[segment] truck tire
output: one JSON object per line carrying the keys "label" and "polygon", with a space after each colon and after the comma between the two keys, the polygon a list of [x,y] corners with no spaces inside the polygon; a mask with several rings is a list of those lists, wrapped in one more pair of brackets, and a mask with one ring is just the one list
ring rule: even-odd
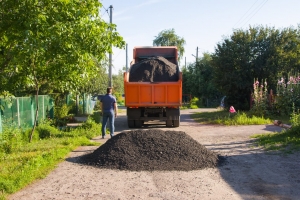
{"label": "truck tire", "polygon": [[172,120],[166,120],[166,127],[172,127],[173,123]]}
{"label": "truck tire", "polygon": [[131,120],[127,119],[128,127],[130,128],[134,128],[134,120]]}
{"label": "truck tire", "polygon": [[135,120],[135,127],[139,128],[142,127],[142,121],[140,120]]}
{"label": "truck tire", "polygon": [[174,127],[179,127],[180,125],[180,117],[179,115],[178,120],[173,120],[173,123]]}

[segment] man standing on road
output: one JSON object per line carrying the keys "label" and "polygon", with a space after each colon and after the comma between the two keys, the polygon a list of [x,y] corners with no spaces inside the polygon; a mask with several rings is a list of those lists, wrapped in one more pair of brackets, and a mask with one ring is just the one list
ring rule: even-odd
{"label": "man standing on road", "polygon": [[109,124],[110,136],[113,137],[114,135],[114,121],[117,116],[118,111],[117,106],[116,98],[113,96],[112,95],[112,89],[113,88],[109,87],[107,89],[107,94],[102,97],[101,100],[102,121],[102,130],[101,128],[102,134],[102,139],[106,138],[105,137],[106,131],[106,125],[108,120],[109,120]]}

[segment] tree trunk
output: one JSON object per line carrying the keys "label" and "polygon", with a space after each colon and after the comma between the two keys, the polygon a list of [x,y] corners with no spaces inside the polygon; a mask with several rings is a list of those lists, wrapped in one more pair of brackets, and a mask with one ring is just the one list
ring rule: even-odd
{"label": "tree trunk", "polygon": [[31,142],[33,137],[34,130],[35,130],[38,118],[39,105],[38,96],[39,92],[39,88],[37,85],[36,92],[36,96],[35,94],[36,98],[35,96],[36,102],[36,110],[34,124],[30,135],[30,139],[29,142]]}

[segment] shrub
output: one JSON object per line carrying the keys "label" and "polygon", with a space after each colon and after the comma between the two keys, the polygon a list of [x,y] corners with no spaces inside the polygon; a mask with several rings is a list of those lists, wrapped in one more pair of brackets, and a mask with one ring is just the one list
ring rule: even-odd
{"label": "shrub", "polygon": [[192,109],[196,109],[200,107],[201,105],[201,103],[197,97],[193,97],[190,102],[190,108]]}
{"label": "shrub", "polygon": [[100,111],[101,109],[101,103],[98,99],[95,104],[94,109],[96,111]]}
{"label": "shrub", "polygon": [[0,136],[0,152],[8,153],[12,153],[14,150],[16,148],[22,144],[23,142],[22,134],[21,130],[17,128],[12,124],[10,125],[5,125],[4,129]]}
{"label": "shrub", "polygon": [[82,124],[81,128],[75,130],[75,131],[79,131],[80,133],[80,135],[84,135],[88,138],[91,139],[96,136],[100,134],[101,132],[101,124],[97,124],[91,117],[87,117],[89,118]]}
{"label": "shrub", "polygon": [[[27,129],[26,129],[23,133],[22,137],[25,142],[28,142],[30,139],[30,137],[32,130],[31,128]],[[37,141],[41,138],[39,138],[39,134],[37,130],[35,129],[33,134],[32,137],[32,141]]]}
{"label": "shrub", "polygon": [[300,76],[290,76],[287,82],[286,83],[283,77],[282,79],[278,81],[277,88],[277,92],[275,102],[275,107],[277,111],[277,113],[285,115],[288,115],[293,112],[293,107],[295,107],[295,109],[300,109],[300,101],[299,97],[300,93]]}
{"label": "shrub", "polygon": [[63,105],[59,107],[60,106],[55,106],[54,110],[55,108],[54,114],[55,118],[60,119],[65,117],[68,116],[70,109],[71,109],[67,104],[63,104]]}
{"label": "shrub", "polygon": [[92,115],[91,116],[92,119],[97,123],[101,123],[101,118],[102,114],[101,111],[94,111]]}
{"label": "shrub", "polygon": [[259,85],[259,81],[254,79],[253,90],[254,90],[252,95],[253,101],[253,105],[251,109],[251,113],[254,115],[260,116],[264,116],[268,114],[268,106],[269,104],[268,99],[267,82],[265,81],[260,84]]}
{"label": "shrub", "polygon": [[37,126],[36,130],[38,133],[40,139],[50,138],[54,134],[58,134],[59,132],[59,130],[52,126],[51,125],[51,121],[44,120]]}

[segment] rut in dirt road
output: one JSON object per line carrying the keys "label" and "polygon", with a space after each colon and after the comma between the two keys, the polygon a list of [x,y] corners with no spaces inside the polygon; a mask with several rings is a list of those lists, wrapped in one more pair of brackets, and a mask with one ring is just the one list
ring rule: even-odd
{"label": "rut in dirt road", "polygon": [[104,168],[137,171],[152,171],[157,170],[163,171],[167,170],[169,171],[174,170],[187,171],[215,167],[218,165],[219,158],[217,154],[207,149],[184,132],[180,131],[166,131],[155,129],[149,130],[135,130],[121,133],[108,140],[108,141],[93,152],[82,157],[80,162],[86,164]]}

